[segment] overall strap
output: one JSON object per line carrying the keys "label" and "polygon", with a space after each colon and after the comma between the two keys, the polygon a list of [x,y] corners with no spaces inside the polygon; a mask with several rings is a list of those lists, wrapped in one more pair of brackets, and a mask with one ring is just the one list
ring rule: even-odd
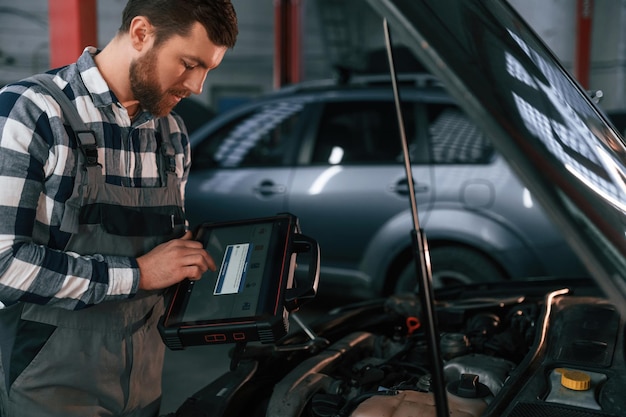
{"label": "overall strap", "polygon": [[83,162],[79,156],[74,181],[74,189],[71,196],[65,203],[65,208],[61,224],[61,231],[75,234],[78,230],[79,211],[82,203],[82,194],[83,186],[89,183],[97,183],[103,180],[101,167],[98,161],[98,153],[95,133],[87,127],[72,102],[59,86],[54,82],[52,74],[38,74],[25,79],[45,88],[50,95],[55,99],[61,108],[65,121],[64,123],[69,125],[74,134]]}
{"label": "overall strap", "polygon": [[161,164],[159,164],[159,172],[163,182],[163,185],[174,186],[177,180],[176,171],[176,167],[175,150],[172,144],[170,136],[171,131],[169,127],[169,122],[166,118],[162,118],[157,121],[159,127],[161,139],[159,143],[161,159]]}
{"label": "overall strap", "polygon": [[55,99],[62,109],[62,113],[74,132],[79,147],[85,157],[85,166],[98,166],[97,155],[97,147],[95,133],[87,127],[83,121],[77,110],[68,97],[52,79],[54,75],[48,74],[38,74],[26,79],[40,85],[46,88],[49,94]]}

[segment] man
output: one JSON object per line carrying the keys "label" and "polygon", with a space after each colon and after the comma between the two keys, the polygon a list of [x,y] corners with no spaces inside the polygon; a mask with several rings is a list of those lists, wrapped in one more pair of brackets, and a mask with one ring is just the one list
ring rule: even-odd
{"label": "man", "polygon": [[237,34],[236,14],[229,0],[128,0],[119,33],[101,52],[88,47],[75,64],[54,71],[54,82],[64,90],[97,140],[97,153],[90,152],[66,125],[61,108],[46,89],[26,79],[0,90],[0,302],[0,400],[2,416],[158,416],[161,393],[161,376],[164,348],[155,326],[163,311],[163,290],[186,278],[198,280],[207,269],[215,269],[214,261],[186,229],[183,208],[184,189],[190,164],[190,149],[182,119],[169,112],[184,96],[200,93],[208,72],[219,65],[228,49],[234,46]]}

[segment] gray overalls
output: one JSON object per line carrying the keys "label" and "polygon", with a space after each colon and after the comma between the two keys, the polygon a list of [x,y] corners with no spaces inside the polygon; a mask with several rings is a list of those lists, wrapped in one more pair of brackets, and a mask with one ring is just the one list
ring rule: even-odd
{"label": "gray overalls", "polygon": [[[6,389],[2,389],[3,417],[155,416],[159,413],[164,347],[156,326],[163,311],[163,295],[159,292],[141,292],[131,299],[106,302],[77,311],[21,303],[2,311],[4,323],[7,313],[14,316],[14,343],[7,347],[5,341],[2,351],[2,363],[5,373],[1,383]],[[174,152],[169,137],[169,130],[162,130],[161,153],[157,158],[164,186],[155,188],[130,188],[105,183],[101,167],[97,162],[97,149],[86,149],[86,171],[78,170],[74,193],[67,203],[62,226],[73,233],[65,250],[84,255],[99,254],[137,257],[161,243],[184,233],[184,219],[179,182],[175,170]]]}

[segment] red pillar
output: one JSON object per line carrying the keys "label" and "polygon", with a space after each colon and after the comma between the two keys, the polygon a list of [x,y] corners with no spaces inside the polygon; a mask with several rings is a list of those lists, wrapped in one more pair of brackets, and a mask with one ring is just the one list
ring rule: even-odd
{"label": "red pillar", "polygon": [[576,18],[577,16],[576,39],[575,68],[574,74],[579,83],[585,88],[589,88],[589,79],[591,55],[591,41],[594,0],[578,0],[577,5]]}
{"label": "red pillar", "polygon": [[97,13],[96,0],[48,0],[49,16],[50,56],[50,66],[54,68],[66,65],[76,61],[86,46],[97,46]]}
{"label": "red pillar", "polygon": [[275,43],[274,66],[274,87],[278,88],[285,85],[299,82],[301,78],[301,30],[300,25],[301,7],[301,0],[274,0],[275,18]]}

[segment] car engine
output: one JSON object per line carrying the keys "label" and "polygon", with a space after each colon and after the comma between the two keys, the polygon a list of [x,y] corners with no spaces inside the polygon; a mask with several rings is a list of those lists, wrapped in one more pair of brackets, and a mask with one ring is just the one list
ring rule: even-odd
{"label": "car engine", "polygon": [[[472,289],[466,286],[455,294],[439,294],[435,307],[445,392],[450,416],[467,417],[579,416],[584,417],[614,417],[626,415],[624,339],[624,324],[617,309],[597,292],[570,288],[558,282],[529,282],[512,284],[498,284],[488,291],[483,285]],[[440,415],[435,399],[436,386],[431,358],[419,300],[415,293],[344,305],[305,324],[298,313],[290,315],[300,326],[275,345],[258,344],[235,347],[231,353],[231,370],[189,398],[177,412],[176,417],[204,415],[233,417],[243,415],[254,417],[427,417]]]}
{"label": "car engine", "polygon": [[[435,416],[434,400],[430,392],[431,375],[426,346],[419,317],[417,300],[412,296],[389,298],[385,304],[385,311],[398,320],[390,334],[377,334],[366,331],[359,331],[348,334],[321,352],[298,365],[276,385],[266,415],[327,417],[410,416]],[[440,308],[439,320],[447,330],[441,334],[440,342],[446,381],[456,381],[447,388],[451,409],[464,413],[458,415],[480,415],[492,399],[498,394],[511,372],[527,353],[535,337],[535,329],[540,312],[536,303],[526,303],[523,296],[505,299],[475,299],[470,302],[461,302]]]}

